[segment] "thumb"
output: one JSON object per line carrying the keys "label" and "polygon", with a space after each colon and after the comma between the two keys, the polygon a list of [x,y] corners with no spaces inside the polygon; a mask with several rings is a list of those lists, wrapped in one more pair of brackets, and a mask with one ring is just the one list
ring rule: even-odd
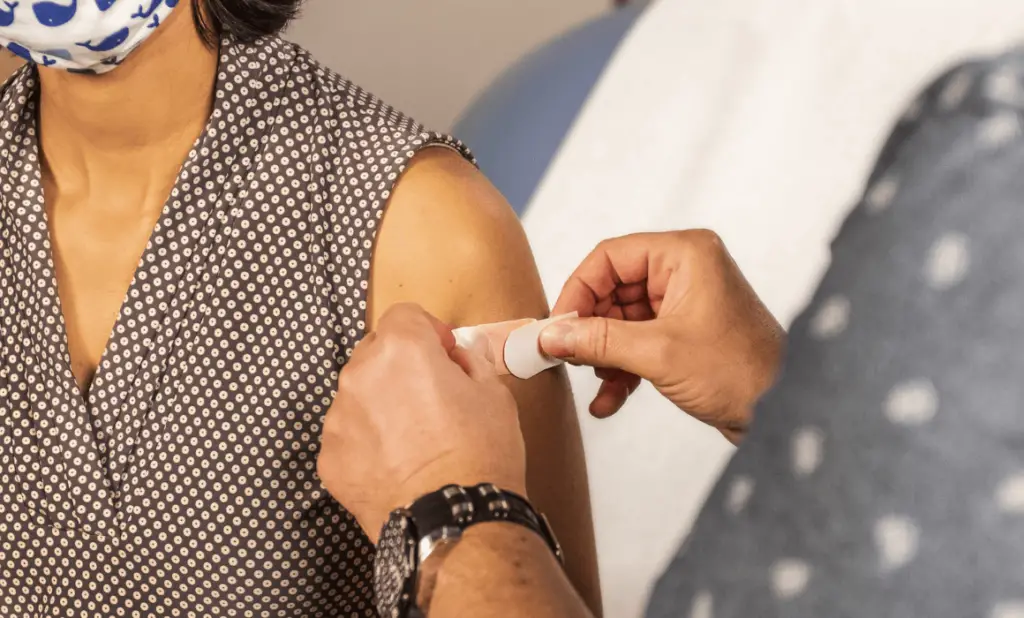
{"label": "thumb", "polygon": [[628,321],[598,317],[562,320],[549,326],[541,332],[540,343],[542,350],[548,355],[574,363],[595,367],[616,368],[649,380],[662,370],[658,366],[666,337],[662,325],[657,324],[657,320],[639,321]]}

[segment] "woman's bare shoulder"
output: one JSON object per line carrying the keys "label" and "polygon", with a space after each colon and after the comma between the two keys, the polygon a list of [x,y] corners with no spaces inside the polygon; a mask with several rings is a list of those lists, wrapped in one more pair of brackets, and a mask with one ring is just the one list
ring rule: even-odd
{"label": "woman's bare shoulder", "polygon": [[440,317],[454,324],[545,315],[547,306],[528,242],[516,216],[503,197],[484,175],[460,154],[446,148],[426,148],[416,156],[399,181],[384,215],[373,260],[372,291],[372,314],[377,317],[389,306],[398,302],[418,302]]}

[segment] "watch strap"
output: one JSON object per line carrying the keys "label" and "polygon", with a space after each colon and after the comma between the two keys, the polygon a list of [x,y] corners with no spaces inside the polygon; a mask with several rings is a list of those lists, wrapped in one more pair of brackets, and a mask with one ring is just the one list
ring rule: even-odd
{"label": "watch strap", "polygon": [[[544,539],[560,562],[563,558],[561,550],[544,516],[538,513],[526,499],[513,492],[502,490],[489,482],[471,487],[449,485],[436,492],[424,496],[408,507],[419,539],[444,536],[459,536],[464,529],[476,524],[492,522],[507,522],[517,524],[534,531]],[[426,558],[422,553],[423,547],[421,543],[420,562]]]}
{"label": "watch strap", "polygon": [[534,509],[526,499],[512,492],[502,490],[492,484],[483,484],[472,487],[450,485],[422,497],[408,507],[394,511],[382,530],[374,570],[374,588],[379,615],[391,618],[423,618],[423,612],[417,605],[417,590],[421,568],[434,549],[445,546],[450,549],[452,540],[457,540],[465,529],[475,524],[491,522],[506,522],[516,524],[532,530],[541,536],[561,563],[563,559],[562,551],[545,517]]}

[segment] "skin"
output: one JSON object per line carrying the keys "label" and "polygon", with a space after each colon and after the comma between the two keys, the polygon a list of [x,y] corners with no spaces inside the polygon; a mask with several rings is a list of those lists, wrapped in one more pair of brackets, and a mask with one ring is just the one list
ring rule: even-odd
{"label": "skin", "polygon": [[[374,326],[388,308],[400,303],[417,303],[452,327],[531,317],[546,318],[548,306],[527,240],[511,207],[487,179],[463,158],[444,148],[433,148],[418,155],[402,177],[392,197],[380,229],[373,262],[371,313]],[[566,573],[595,614],[600,614],[600,589],[586,468],[578,420],[565,371],[551,371],[524,382],[511,377],[501,378],[517,403],[526,450],[528,492],[539,510],[546,514],[566,553]]]}
{"label": "skin", "polygon": [[[376,333],[359,345],[339,381],[338,397],[325,421],[323,447],[318,462],[321,477],[331,494],[342,497],[366,530],[379,530],[393,506],[406,504],[450,482],[470,486],[485,481],[529,497],[527,451],[515,398],[485,357],[457,347],[449,327],[417,306],[404,303],[391,308],[379,319]],[[487,524],[471,528],[437,570],[425,573],[419,601],[431,616],[478,616],[483,618],[516,615],[557,618],[592,615],[539,535],[514,525]],[[381,411],[408,409],[410,393],[417,397],[416,414],[388,414]],[[403,388],[380,389],[381,385],[399,375]],[[392,489],[383,495],[380,486]]]}
{"label": "skin", "polygon": [[[83,393],[91,386],[136,267],[182,164],[210,114],[217,62],[216,54],[204,46],[193,26],[191,3],[183,2],[156,32],[116,70],[99,77],[41,70],[40,134],[43,157],[43,187],[73,373]],[[419,302],[455,325],[544,315],[547,307],[526,241],[508,205],[478,171],[453,153],[434,149],[417,156],[395,190],[384,221],[374,259],[371,323],[389,306],[404,299]],[[526,383],[509,384],[520,410],[530,468],[527,486],[564,541],[570,577],[596,613],[600,613],[600,597],[585,464],[577,419],[564,373],[552,373]]]}
{"label": "skin", "polygon": [[603,382],[589,409],[601,419],[616,413],[644,378],[683,411],[719,430],[729,440],[737,445],[748,429],[757,400],[774,382],[781,362],[785,336],[784,330],[761,302],[717,235],[707,230],[687,230],[678,232],[639,234],[603,241],[576,269],[564,287],[554,309],[555,313],[578,312],[582,319],[562,321],[543,331],[540,344],[548,354],[593,367]]}
{"label": "skin", "polygon": [[211,109],[217,56],[203,45],[192,24],[191,3],[184,2],[152,36],[116,70],[100,77],[73,74],[57,70],[41,70],[40,143],[43,156],[42,177],[60,297],[64,314],[73,373],[83,393],[88,390],[146,244],[190,148],[203,129]]}
{"label": "skin", "polygon": [[[553,324],[540,335],[546,352],[596,367],[605,380],[590,409],[598,416],[615,414],[640,379],[647,379],[680,407],[738,441],[747,430],[755,402],[776,379],[785,335],[745,280],[718,237],[707,231],[634,235],[602,243],[576,270],[555,305],[558,312],[578,311],[583,318]],[[391,510],[450,483],[471,485],[486,481],[514,490],[529,486],[523,434],[516,431],[517,413],[492,361],[475,351],[457,348],[449,326],[418,306],[404,303],[385,312],[373,337],[359,345],[340,381],[337,405],[328,414],[319,465],[327,490],[347,504],[365,528],[380,527]],[[487,523],[472,526],[440,565],[433,564],[419,579],[418,600],[431,618],[522,616],[589,616],[589,609],[558,568],[549,548],[532,531],[510,524]],[[390,496],[374,490],[382,484],[394,488]]]}

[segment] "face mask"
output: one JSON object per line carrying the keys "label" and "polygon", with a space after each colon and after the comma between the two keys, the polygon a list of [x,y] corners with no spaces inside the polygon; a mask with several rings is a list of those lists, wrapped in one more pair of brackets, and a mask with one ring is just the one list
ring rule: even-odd
{"label": "face mask", "polygon": [[112,70],[162,24],[180,0],[0,0],[0,42],[16,55],[41,66],[59,68],[74,72],[99,74]]}

